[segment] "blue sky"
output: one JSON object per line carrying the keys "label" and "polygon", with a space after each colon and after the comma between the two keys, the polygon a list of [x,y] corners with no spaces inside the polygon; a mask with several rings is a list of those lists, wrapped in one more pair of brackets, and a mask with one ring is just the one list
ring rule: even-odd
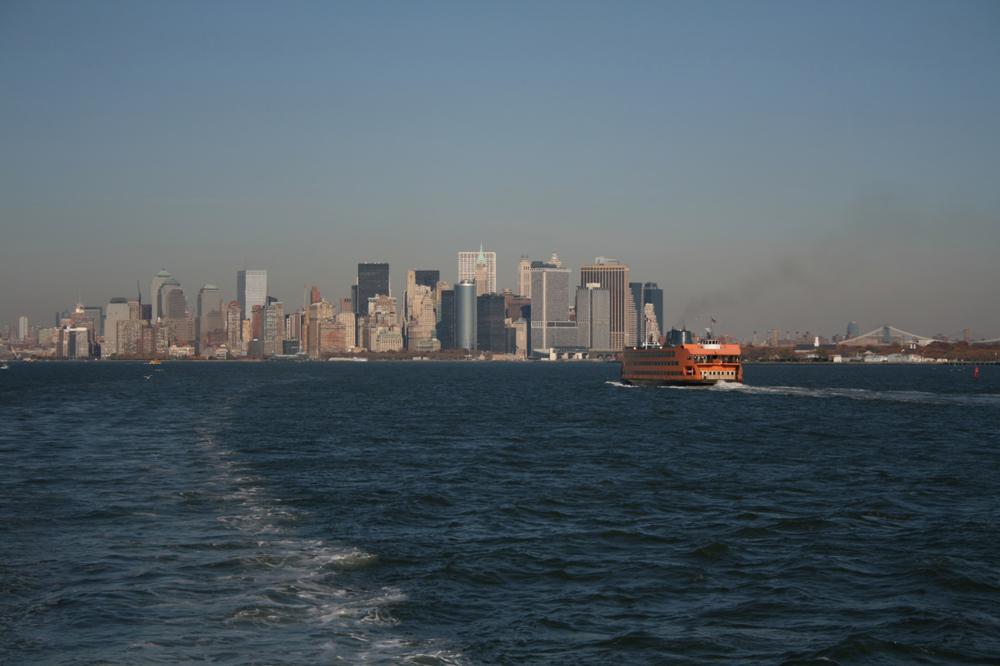
{"label": "blue sky", "polygon": [[216,282],[232,297],[239,267],[267,268],[274,295],[297,307],[305,284],[317,283],[332,300],[347,294],[357,260],[388,259],[399,291],[407,268],[437,268],[454,280],[456,251],[486,245],[499,253],[500,284],[511,287],[518,256],[546,257],[555,250],[574,268],[598,255],[618,257],[633,266],[633,276],[664,286],[668,324],[714,317],[735,334],[776,327],[834,333],[854,318],[870,329],[886,321],[926,335],[963,328],[999,336],[1000,226],[1000,5],[994,2],[273,3],[9,2],[0,5],[0,304],[0,321],[49,316],[82,296],[89,304],[132,293],[161,267],[171,270],[192,298],[203,282]]}

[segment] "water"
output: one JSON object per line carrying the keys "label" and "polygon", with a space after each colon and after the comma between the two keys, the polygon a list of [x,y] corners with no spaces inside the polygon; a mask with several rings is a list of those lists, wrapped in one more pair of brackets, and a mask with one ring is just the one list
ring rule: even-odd
{"label": "water", "polygon": [[749,366],[745,384],[705,389],[642,389],[617,386],[615,365],[446,363],[284,364],[101,364],[13,364],[0,381],[0,664],[217,662],[478,664],[493,663],[1000,663],[1000,557],[996,525],[1000,516],[1000,368],[986,367],[976,383],[968,367]]}

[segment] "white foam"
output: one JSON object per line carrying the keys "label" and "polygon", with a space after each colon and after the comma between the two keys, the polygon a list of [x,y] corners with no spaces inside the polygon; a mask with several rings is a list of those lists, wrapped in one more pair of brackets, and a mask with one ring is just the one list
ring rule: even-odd
{"label": "white foam", "polygon": [[634,385],[621,383],[616,381],[609,380],[604,383],[619,388],[638,388]]}

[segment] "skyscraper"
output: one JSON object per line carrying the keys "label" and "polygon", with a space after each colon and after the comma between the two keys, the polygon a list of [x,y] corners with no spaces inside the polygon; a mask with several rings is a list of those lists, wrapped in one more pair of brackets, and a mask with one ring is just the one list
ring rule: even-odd
{"label": "skyscraper", "polygon": [[611,348],[616,351],[628,346],[634,346],[636,342],[636,322],[635,307],[629,287],[629,266],[615,260],[597,256],[593,264],[582,266],[580,287],[592,283],[597,283],[610,292],[611,317]]}
{"label": "skyscraper", "polygon": [[506,312],[504,295],[498,294],[485,294],[477,296],[476,343],[478,351],[486,351],[496,354],[502,354],[507,352],[507,335],[505,327],[505,318]]}
{"label": "skyscraper", "polygon": [[630,294],[634,305],[635,317],[636,342],[640,345],[649,342],[656,344],[659,340],[650,340],[650,332],[647,332],[645,324],[647,318],[645,314],[645,305],[652,304],[658,331],[663,331],[664,324],[663,319],[663,293],[656,283],[652,282],[641,283],[637,282],[629,282]]}
{"label": "skyscraper", "polygon": [[428,287],[433,290],[437,289],[437,284],[440,280],[440,270],[422,269],[424,270],[414,270],[414,276],[415,284]]}
{"label": "skyscraper", "polygon": [[[437,320],[435,291],[437,283],[438,271],[423,271],[409,270],[407,277],[407,286],[404,304],[404,320],[406,328],[406,344],[408,350],[426,352],[440,350],[440,344],[436,337]],[[418,283],[417,278],[420,273],[424,283]]]}
{"label": "skyscraper", "polygon": [[23,341],[27,339],[28,335],[29,327],[29,321],[27,316],[21,315],[18,319],[18,331],[17,338],[19,341]]}
{"label": "skyscraper", "polygon": [[455,293],[454,289],[442,289],[440,292],[440,319],[437,326],[437,336],[441,345],[441,349],[455,349],[457,345],[456,336],[456,314]]}
{"label": "skyscraper", "polygon": [[390,296],[390,268],[388,263],[374,263],[366,262],[358,264],[357,279],[357,294],[353,300],[353,304],[356,314],[368,315],[369,300],[377,295]]}
{"label": "skyscraper", "polygon": [[211,284],[206,284],[199,290],[197,301],[196,334],[198,353],[203,356],[212,348],[225,342],[225,321],[223,311],[223,299],[220,288]]}
{"label": "skyscraper", "polygon": [[477,278],[477,265],[484,281],[477,285],[478,294],[497,292],[496,277],[496,253],[492,251],[484,251],[482,244],[479,251],[458,251],[458,276],[460,282],[466,280],[474,282]]}
{"label": "skyscraper", "polygon": [[265,356],[271,356],[283,353],[282,345],[284,338],[284,332],[285,328],[283,304],[279,301],[269,302],[264,311],[263,334],[263,351]]}
{"label": "skyscraper", "polygon": [[531,260],[526,256],[522,255],[518,264],[518,294],[527,298],[531,298]]}
{"label": "skyscraper", "polygon": [[591,283],[576,289],[576,310],[578,337],[578,345],[593,350],[611,350],[610,331],[610,292],[596,283]]}
{"label": "skyscraper", "polygon": [[847,324],[846,331],[846,339],[852,339],[860,336],[860,328],[857,322],[852,321]]}
{"label": "skyscraper", "polygon": [[476,286],[473,280],[462,280],[454,287],[455,299],[455,346],[460,349],[475,350],[477,341],[477,313]]}
{"label": "skyscraper", "polygon": [[266,306],[267,292],[267,270],[240,270],[237,274],[237,298],[241,307],[241,319],[248,319],[252,313],[254,305],[258,305],[262,307]]}
{"label": "skyscraper", "polygon": [[240,312],[241,307],[238,301],[234,300],[229,302],[226,308],[226,335],[227,345],[230,355],[234,357],[241,355],[242,343],[242,320]]}
{"label": "skyscraper", "polygon": [[113,297],[106,306],[104,340],[101,350],[102,357],[109,357],[119,352],[118,336],[119,330],[118,323],[131,321],[131,309],[128,299],[121,297]]}
{"label": "skyscraper", "polygon": [[576,324],[569,317],[570,296],[569,291],[570,269],[556,266],[546,262],[532,262],[532,294],[530,332],[532,350],[546,352],[550,349],[576,346],[577,342]]}
{"label": "skyscraper", "polygon": [[154,277],[151,282],[149,298],[150,302],[151,310],[149,318],[153,323],[162,316],[160,308],[159,294],[161,286],[166,282],[172,280],[171,274],[164,270],[160,270]]}

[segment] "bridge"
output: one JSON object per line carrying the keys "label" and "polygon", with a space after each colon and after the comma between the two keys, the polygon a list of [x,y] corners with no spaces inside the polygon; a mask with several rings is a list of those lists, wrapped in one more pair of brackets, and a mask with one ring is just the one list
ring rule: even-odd
{"label": "bridge", "polygon": [[838,344],[850,346],[903,344],[916,344],[920,346],[926,346],[936,341],[934,338],[911,333],[890,325],[886,324],[871,331],[843,341]]}

